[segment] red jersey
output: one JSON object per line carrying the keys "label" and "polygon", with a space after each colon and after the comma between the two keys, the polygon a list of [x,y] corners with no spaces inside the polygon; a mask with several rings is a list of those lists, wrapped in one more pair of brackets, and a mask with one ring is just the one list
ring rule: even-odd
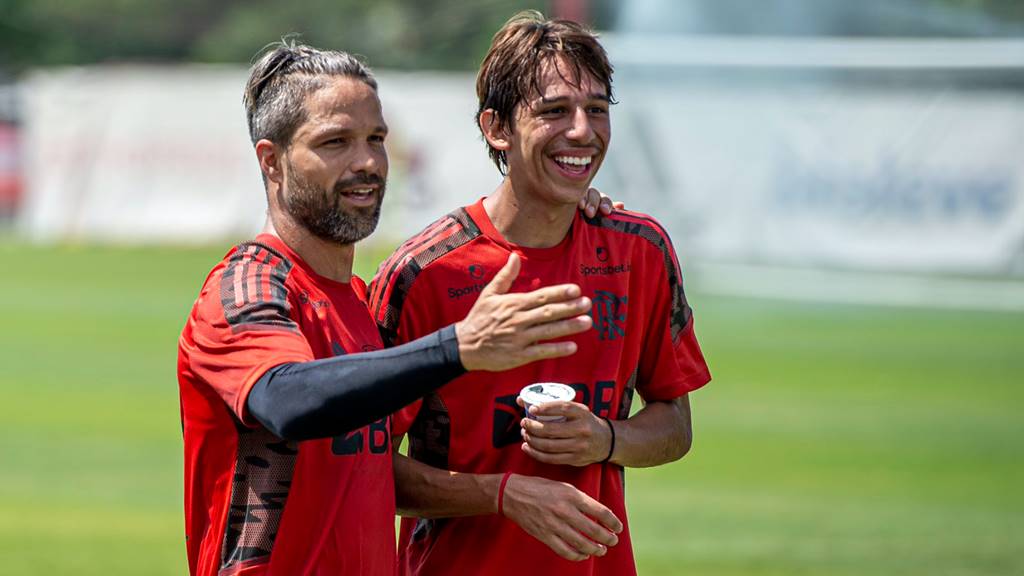
{"label": "red jersey", "polygon": [[409,433],[411,457],[436,467],[468,473],[501,473],[507,471],[569,482],[610,508],[627,526],[606,556],[576,563],[562,559],[511,521],[497,515],[431,520],[403,519],[399,546],[400,572],[422,576],[448,574],[520,575],[525,571],[539,574],[620,576],[636,573],[625,510],[623,468],[609,463],[579,467],[551,465],[536,461],[521,451],[520,420],[524,415],[515,398],[526,384],[547,381],[567,383],[577,390],[576,400],[589,406],[595,414],[614,419],[627,419],[635,391],[648,401],[669,401],[708,383],[710,375],[696,339],[675,253],[664,229],[647,215],[623,211],[589,220],[578,212],[567,237],[557,247],[534,249],[510,245],[494,227],[480,202],[440,219],[405,244],[381,266],[371,288],[370,307],[388,345],[407,342],[465,317],[481,290],[507,260],[510,250],[521,254],[522,269],[511,291],[524,291],[561,283],[577,283],[593,302],[594,328],[573,338],[579,349],[572,357],[538,362],[501,373],[479,372],[464,375],[394,416],[395,435]]}
{"label": "red jersey", "polygon": [[277,237],[262,235],[231,250],[208,276],[180,338],[178,368],[185,453],[185,528],[190,573],[195,576],[234,575],[393,575],[395,570],[394,495],[388,418],[341,437],[291,443],[274,436],[247,413],[246,400],[252,386],[270,367],[381,348],[381,339],[365,305],[365,284],[355,276],[350,283],[339,283],[318,275]]}

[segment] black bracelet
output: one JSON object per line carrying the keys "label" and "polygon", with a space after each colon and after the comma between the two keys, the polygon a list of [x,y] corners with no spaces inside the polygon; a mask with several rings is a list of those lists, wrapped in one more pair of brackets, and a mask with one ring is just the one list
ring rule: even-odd
{"label": "black bracelet", "polygon": [[608,424],[611,434],[611,439],[609,452],[605,459],[601,461],[602,464],[609,462],[614,452],[616,437],[615,429],[610,419],[606,417],[602,416],[601,418]]}

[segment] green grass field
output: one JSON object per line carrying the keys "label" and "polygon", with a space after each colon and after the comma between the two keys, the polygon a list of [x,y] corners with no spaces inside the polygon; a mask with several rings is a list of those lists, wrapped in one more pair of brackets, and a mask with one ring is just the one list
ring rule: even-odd
{"label": "green grass field", "polygon": [[[691,293],[698,331],[716,380],[693,397],[696,445],[684,461],[656,469],[630,471],[627,482],[632,528],[641,575],[874,575],[878,574],[1003,575],[1024,573],[1024,315],[769,303]],[[0,306],[0,574],[153,575],[186,573],[181,508],[181,437],[175,374],[176,340],[200,283],[227,246],[209,249],[38,248],[0,242],[4,268]]]}

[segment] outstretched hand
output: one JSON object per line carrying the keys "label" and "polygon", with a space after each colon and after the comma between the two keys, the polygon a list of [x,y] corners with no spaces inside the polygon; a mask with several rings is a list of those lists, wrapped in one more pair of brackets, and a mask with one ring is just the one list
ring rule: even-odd
{"label": "outstretched hand", "polygon": [[580,287],[572,283],[541,288],[528,293],[507,293],[519,273],[521,263],[518,254],[511,253],[505,265],[483,289],[466,318],[455,324],[462,364],[468,370],[503,371],[539,360],[567,356],[576,352],[576,344],[570,341],[556,342],[543,342],[586,331],[592,326],[592,319],[587,314],[591,306],[590,298],[582,297]]}

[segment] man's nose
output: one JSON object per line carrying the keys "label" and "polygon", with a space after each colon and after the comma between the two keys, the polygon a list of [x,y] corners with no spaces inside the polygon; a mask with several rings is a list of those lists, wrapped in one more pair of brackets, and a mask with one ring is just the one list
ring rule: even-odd
{"label": "man's nose", "polygon": [[367,144],[363,144],[356,153],[350,164],[350,169],[354,172],[362,172],[374,174],[380,174],[387,164],[387,159],[386,152],[382,150],[376,150]]}
{"label": "man's nose", "polygon": [[583,143],[588,143],[594,138],[594,133],[591,121],[584,107],[576,107],[571,117],[572,125],[566,135],[571,140]]}

